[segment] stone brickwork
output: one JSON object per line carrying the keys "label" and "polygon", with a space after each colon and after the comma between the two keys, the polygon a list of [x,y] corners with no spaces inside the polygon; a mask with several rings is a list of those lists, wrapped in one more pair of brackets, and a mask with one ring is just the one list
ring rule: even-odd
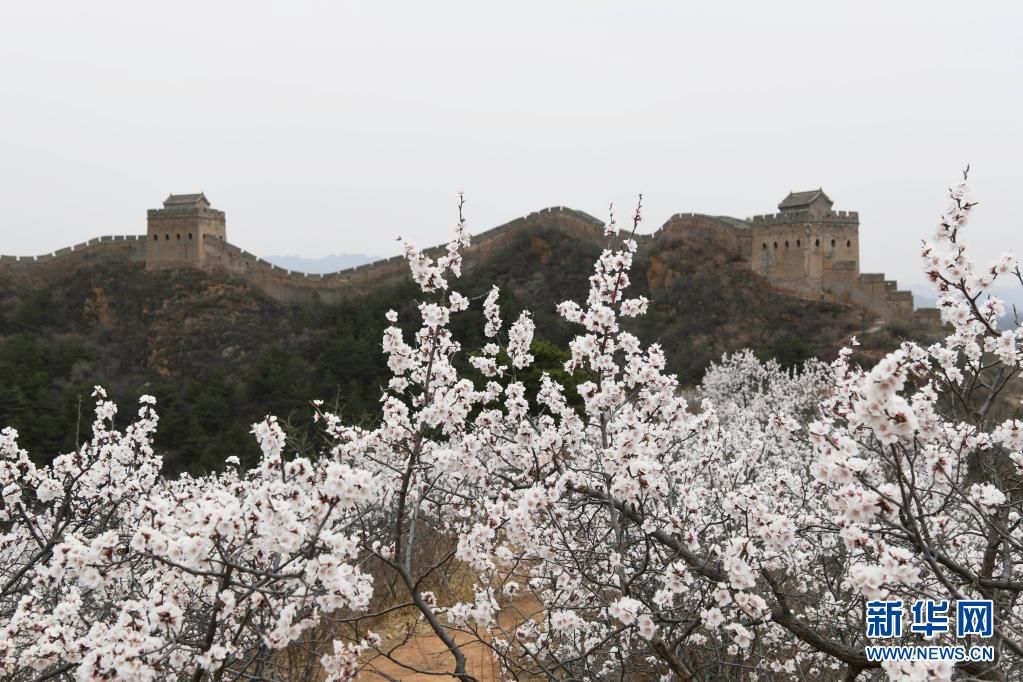
{"label": "stone brickwork", "polygon": [[754,216],[750,224],[753,253],[751,268],[778,288],[803,295],[817,293],[826,289],[826,283],[838,277],[856,277],[859,267],[858,216],[856,212],[832,211],[822,216],[814,216],[808,211],[794,211],[785,213]]}
{"label": "stone brickwork", "polygon": [[[276,300],[292,303],[303,303],[317,299],[324,302],[334,302],[377,286],[400,283],[408,276],[408,268],[403,257],[398,256],[329,274],[310,274],[295,272],[276,266],[223,240],[209,236],[204,239],[206,265],[243,278],[249,283]],[[527,225],[555,228],[577,239],[603,244],[603,223],[585,213],[564,207],[554,207],[540,211],[472,236],[472,245],[464,253],[467,269],[484,260],[515,236],[519,229]],[[426,250],[431,256],[438,256],[445,252],[443,245]]]}
{"label": "stone brickwork", "polygon": [[207,250],[203,248],[205,239],[226,241],[226,221],[224,212],[212,208],[203,194],[189,195],[170,195],[164,203],[164,209],[150,209],[147,214],[147,229],[145,261],[147,270],[166,268],[193,267],[204,268]]}
{"label": "stone brickwork", "polygon": [[725,260],[741,260],[748,263],[751,256],[750,232],[747,223],[736,219],[693,213],[679,213],[670,217],[651,239],[656,240],[659,246],[666,249],[672,249],[684,239],[690,242],[696,241],[713,247],[724,252],[723,256]]}
{"label": "stone brickwork", "polygon": [[[673,214],[655,234],[637,237],[656,252],[684,248],[683,241],[703,244],[721,252],[722,261],[746,267],[781,293],[809,299],[833,301],[862,307],[889,321],[913,319],[926,325],[940,324],[940,316],[935,309],[914,310],[912,295],[881,275],[859,273],[858,212],[831,210],[832,201],[820,190],[792,193],[779,204],[779,212],[746,219],[690,213]],[[98,260],[145,263],[145,269],[192,268],[222,271],[243,279],[275,300],[288,303],[333,302],[375,287],[402,281],[409,273],[401,256],[328,274],[304,274],[280,268],[227,242],[225,212],[212,209],[204,194],[170,195],[162,208],[148,211],[146,236],[102,237],[52,253],[33,257],[0,256],[0,270],[44,279],[67,268]],[[467,270],[486,259],[526,228],[553,228],[573,238],[604,246],[603,222],[588,214],[565,207],[550,207],[472,236],[472,246],[465,252]],[[426,250],[433,256],[442,254],[444,246]]]}
{"label": "stone brickwork", "polygon": [[33,256],[0,256],[0,272],[6,272],[16,276],[25,281],[35,283],[43,283],[70,270],[94,263],[104,262],[143,263],[145,258],[145,238],[140,235],[101,236],[73,246],[64,248],[52,253]]}

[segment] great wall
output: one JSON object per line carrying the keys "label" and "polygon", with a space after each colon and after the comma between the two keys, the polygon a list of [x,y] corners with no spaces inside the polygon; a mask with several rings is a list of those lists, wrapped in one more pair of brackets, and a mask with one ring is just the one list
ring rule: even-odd
{"label": "great wall", "polygon": [[[689,213],[674,214],[655,233],[637,237],[645,249],[669,249],[686,239],[704,239],[739,260],[781,294],[858,306],[889,322],[911,320],[930,326],[940,325],[940,311],[930,308],[914,309],[913,296],[883,275],[859,272],[858,212],[831,210],[832,201],[820,190],[790,193],[779,205],[778,213],[744,219]],[[0,256],[0,271],[28,279],[43,281],[65,270],[98,261],[143,262],[145,269],[190,268],[221,271],[238,277],[275,300],[286,303],[329,302],[353,296],[378,285],[395,282],[407,276],[407,267],[399,256],[329,274],[308,274],[282,269],[226,241],[225,212],[212,209],[204,194],[170,195],[163,208],[148,211],[147,235],[103,236],[52,253],[32,257]],[[474,235],[466,257],[484,259],[527,228],[554,229],[578,239],[604,245],[603,222],[582,211],[553,206]],[[442,246],[427,251],[437,253]]]}

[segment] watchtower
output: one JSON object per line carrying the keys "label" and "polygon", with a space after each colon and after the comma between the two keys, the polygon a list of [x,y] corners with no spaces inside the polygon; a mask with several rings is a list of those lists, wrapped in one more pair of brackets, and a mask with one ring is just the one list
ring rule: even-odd
{"label": "watchtower", "polygon": [[755,216],[752,220],[752,269],[780,288],[804,294],[843,289],[859,278],[858,213],[854,211],[832,211],[833,202],[821,189],[807,191],[791,192],[778,205],[779,213]]}
{"label": "watchtower", "polygon": [[163,209],[150,209],[147,213],[147,235],[145,258],[147,270],[176,267],[194,267],[201,268],[205,265],[204,239],[226,240],[226,227],[225,212],[211,208],[210,203],[203,193],[171,195],[163,202]]}

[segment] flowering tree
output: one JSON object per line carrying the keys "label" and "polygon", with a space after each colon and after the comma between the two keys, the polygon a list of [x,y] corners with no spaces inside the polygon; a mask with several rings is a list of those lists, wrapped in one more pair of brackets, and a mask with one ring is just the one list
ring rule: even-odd
{"label": "flowering tree", "polygon": [[[445,382],[425,391],[436,348],[453,350],[440,326],[464,299],[440,286],[453,302],[445,311],[437,303],[423,304],[424,325],[415,348],[389,346],[413,380],[398,378],[386,403],[395,407],[382,429],[401,423],[401,438],[418,443],[424,426],[438,437],[408,476],[427,481],[421,501],[460,539],[454,555],[477,573],[473,599],[444,607],[448,625],[486,641],[510,673],[560,678],[632,676],[643,670],[687,679],[753,669],[783,675],[824,675],[844,665],[857,672],[869,666],[860,645],[859,597],[842,579],[848,562],[829,556],[841,540],[824,484],[806,475],[814,455],[808,443],[793,446],[800,423],[780,409],[805,417],[828,384],[817,364],[799,377],[784,376],[776,366],[761,368],[747,355],[712,372],[706,391],[724,400],[690,411],[674,377],[663,375],[664,355],[620,328],[618,319],[642,314],[648,301],[624,297],[636,242],[628,237],[598,260],[585,307],[569,302],[559,306],[560,315],[583,328],[572,344],[566,371],[586,370],[594,379],[578,386],[585,405],[581,414],[570,408],[560,387],[546,379],[531,405],[514,371],[528,365],[532,325],[525,314],[509,329],[505,349],[510,367],[497,363],[501,344],[492,342],[472,364],[491,380],[481,392],[449,371],[447,357],[441,365]],[[378,434],[343,430],[339,436],[352,456],[379,450]],[[484,303],[487,335],[500,341],[502,329],[493,289]],[[409,258],[420,265],[419,282],[439,281],[416,251]],[[421,416],[412,419],[397,396],[405,395]],[[390,444],[382,460],[394,462],[396,447]],[[497,616],[503,594],[510,617]],[[439,608],[423,615],[432,623]],[[607,236],[617,238],[612,219]],[[826,595],[824,608],[813,604]]]}
{"label": "flowering tree", "polygon": [[[1017,318],[1003,331],[999,327],[1006,313],[1004,303],[988,292],[994,282],[1008,278],[1022,283],[1019,266],[1010,254],[985,267],[978,267],[969,256],[961,235],[975,204],[965,183],[950,189],[951,203],[942,218],[934,241],[923,246],[924,270],[940,291],[939,306],[952,331],[943,343],[924,348],[908,341],[868,372],[839,365],[835,395],[825,403],[824,417],[810,425],[808,432],[818,458],[813,474],[826,485],[838,516],[844,549],[853,558],[848,581],[864,597],[943,600],[991,599],[996,607],[992,644],[1000,658],[998,666],[960,665],[960,669],[979,677],[1010,675],[1016,680],[1023,665],[1019,571],[1021,562],[1020,467],[1023,462],[1023,422],[1019,421],[1021,328]],[[892,677],[951,676],[951,663],[888,667]]]}
{"label": "flowering tree", "polygon": [[[36,468],[7,428],[0,437],[0,623],[0,668],[7,679],[50,679],[72,674],[77,680],[262,677],[274,669],[273,652],[291,643],[323,613],[366,606],[372,583],[358,567],[358,535],[351,530],[359,506],[377,494],[374,477],[334,461],[282,460],[283,433],[272,418],[253,428],[265,454],[259,467],[241,476],[233,466],[223,475],[167,480],[159,478],[160,460],[150,444],[157,421],[151,396],[142,397],[137,420],[122,433],[110,427],[117,409],[98,388],[93,440],[72,454],[62,455],[45,468]],[[358,646],[324,658],[323,667],[344,677],[350,671]]]}
{"label": "flowering tree", "polygon": [[870,370],[854,367],[847,348],[834,363],[811,362],[795,373],[740,352],[711,367],[700,389],[687,400],[657,345],[645,346],[624,327],[649,304],[627,294],[641,204],[629,235],[608,221],[608,246],[595,265],[586,302],[559,304],[559,315],[578,327],[565,369],[588,378],[578,386],[581,409],[549,375],[531,395],[518,375],[532,365],[533,321],[526,311],[505,328],[496,287],[481,296],[488,344],[468,355],[450,331],[450,320],[473,303],[453,288],[469,238],[460,219],[454,239],[436,260],[405,242],[405,255],[422,294],[419,330],[407,341],[392,311],[382,345],[393,375],[381,398],[383,418],[373,429],[354,426],[317,406],[330,446],[315,459],[288,455],[285,435],[272,417],[252,428],[264,452],[256,469],[164,480],[150,441],[157,422],[152,398],[143,398],[137,421],[122,432],[114,430],[115,407],[97,390],[97,418],[90,443],[37,469],[7,429],[0,442],[0,664],[10,679],[79,678],[283,679],[286,656],[320,627],[331,644],[314,655],[319,674],[347,680],[377,656],[414,671],[399,649],[407,637],[379,636],[371,630],[391,614],[408,614],[451,652],[451,675],[471,681],[464,647],[486,646],[508,679],[854,679],[885,674],[894,679],[951,679],[948,663],[878,664],[865,656],[864,606],[870,599],[992,599],[996,605],[995,663],[960,663],[958,673],[982,679],[1019,679],[1023,658],[1018,595],[1023,584],[1018,479],[1023,461],[1023,423],[1015,412],[1020,396],[1020,326],[1000,331],[1003,304],[984,293],[997,278],[1021,275],[1010,256],[982,270],[971,263],[960,235],[973,204],[964,185],[957,185],[934,242],[924,246],[925,269],[939,288],[949,337],[927,348],[908,341]]}

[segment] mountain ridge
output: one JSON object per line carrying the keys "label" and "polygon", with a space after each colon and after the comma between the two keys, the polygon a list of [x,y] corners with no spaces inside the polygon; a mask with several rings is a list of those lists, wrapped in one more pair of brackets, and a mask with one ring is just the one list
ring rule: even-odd
{"label": "mountain ridge", "polygon": [[[25,447],[42,459],[72,449],[83,434],[73,425],[89,422],[87,407],[93,385],[105,385],[126,413],[140,394],[156,395],[162,422],[156,441],[167,457],[168,471],[203,471],[220,465],[230,453],[250,462],[258,453],[246,427],[271,412],[292,423],[295,438],[307,439],[314,397],[331,402],[354,421],[376,419],[379,393],[389,375],[380,346],[387,309],[396,309],[407,336],[418,327],[417,301],[422,299],[401,259],[389,259],[388,276],[341,299],[287,303],[270,296],[243,274],[221,269],[166,268],[147,271],[143,258],[127,259],[139,240],[108,240],[79,252],[76,259],[52,258],[26,268],[0,269],[0,383],[10,388],[0,396],[0,423],[17,427]],[[708,363],[744,346],[791,367],[809,356],[832,358],[849,337],[878,326],[874,315],[857,306],[787,295],[745,265],[736,240],[714,228],[691,220],[657,240],[639,239],[630,292],[650,298],[649,314],[624,324],[644,341],[662,344],[671,370],[687,385],[697,383]],[[502,318],[514,319],[523,308],[532,311],[537,324],[537,371],[562,372],[568,342],[576,330],[558,317],[553,308],[560,300],[584,300],[594,262],[607,243],[601,231],[588,228],[582,236],[557,213],[544,213],[488,240],[465,254],[462,277],[451,286],[477,300],[495,284],[501,288]],[[483,345],[483,319],[478,304],[458,316],[452,327],[467,350]],[[893,347],[900,336],[918,333],[904,323],[867,335],[859,351],[876,354]]]}

